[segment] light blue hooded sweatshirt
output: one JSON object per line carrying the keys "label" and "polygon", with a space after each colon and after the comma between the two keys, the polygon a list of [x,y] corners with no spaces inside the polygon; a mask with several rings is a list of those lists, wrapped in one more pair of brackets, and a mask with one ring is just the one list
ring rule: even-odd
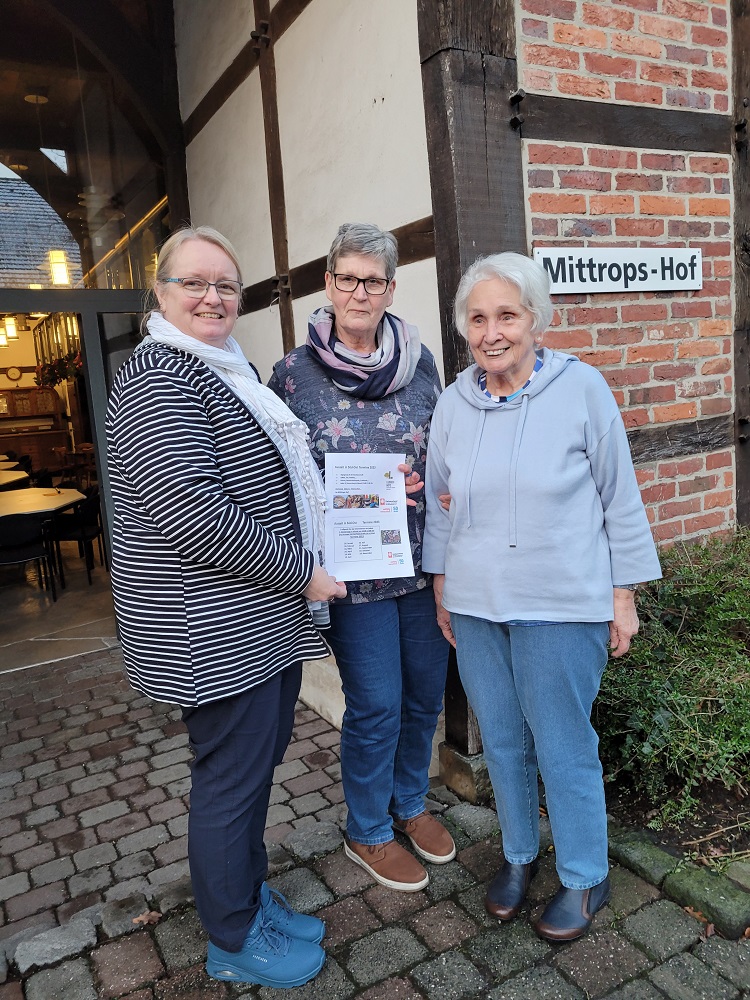
{"label": "light blue hooded sweatshirt", "polygon": [[[495,621],[597,622],[613,620],[613,587],[660,578],[660,565],[636,480],[624,426],[614,397],[601,373],[569,354],[543,349],[543,367],[519,396],[501,406],[489,399],[477,385],[478,365],[468,367],[440,397],[432,421],[426,473],[427,516],[423,552],[424,571],[445,575],[443,603],[448,611]],[[451,493],[450,511],[445,511],[436,498],[442,493]]]}

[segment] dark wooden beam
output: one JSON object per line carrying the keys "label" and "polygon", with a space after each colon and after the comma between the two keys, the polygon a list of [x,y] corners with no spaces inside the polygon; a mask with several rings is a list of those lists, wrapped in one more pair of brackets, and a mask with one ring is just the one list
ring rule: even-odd
{"label": "dark wooden beam", "polygon": [[695,421],[688,421],[675,424],[646,426],[629,431],[628,436],[633,460],[637,464],[730,448],[734,441],[734,420],[732,415],[722,415]]}
{"label": "dark wooden beam", "polygon": [[[436,260],[446,382],[451,382],[470,360],[466,342],[453,331],[452,303],[461,273],[479,254],[508,250],[527,252],[524,206],[525,202],[520,138],[510,125],[510,97],[518,88],[515,55],[515,10],[513,0],[502,0],[493,4],[491,19],[487,15],[487,5],[479,0],[419,0],[418,9],[420,47],[423,54],[422,76],[435,235]],[[478,50],[487,37],[492,48],[503,55],[486,54]],[[476,27],[489,25],[484,36]]]}
{"label": "dark wooden beam", "polygon": [[734,295],[735,301],[734,328],[734,366],[736,421],[735,436],[737,520],[741,524],[750,525],[750,57],[750,6],[746,0],[732,0],[731,7],[734,75],[733,80],[734,108],[734,223],[735,245]]}
{"label": "dark wooden beam", "polygon": [[[251,39],[243,48],[187,118],[184,123],[186,144],[190,143],[259,64],[260,54],[260,39]],[[312,0],[279,0],[266,18],[269,25],[267,33],[272,43],[277,41],[309,4]]]}
{"label": "dark wooden beam", "polygon": [[240,52],[205,95],[184,122],[185,141],[188,146],[235,91],[249,76],[259,62],[259,50],[256,40],[251,40],[243,46]]}
{"label": "dark wooden beam", "polygon": [[269,33],[270,21],[270,0],[254,0],[256,27],[260,49],[259,62],[269,200],[269,208],[276,277],[275,298],[279,307],[283,350],[285,354],[295,346],[294,323],[289,277],[289,262],[286,205],[279,123],[274,46]]}
{"label": "dark wooden beam", "polygon": [[732,135],[731,118],[725,115],[591,101],[577,100],[548,95],[526,94],[519,106],[523,121],[519,130],[522,138],[575,143],[592,143],[625,147],[681,150],[726,154],[730,152]]}

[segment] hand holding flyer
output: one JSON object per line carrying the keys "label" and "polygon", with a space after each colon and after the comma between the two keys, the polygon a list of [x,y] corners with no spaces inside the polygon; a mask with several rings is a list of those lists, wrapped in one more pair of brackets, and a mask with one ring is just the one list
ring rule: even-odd
{"label": "hand holding flyer", "polygon": [[407,523],[407,511],[404,474],[398,470],[398,465],[405,462],[405,454],[327,454],[325,458],[326,507],[325,524],[325,569],[340,581],[380,579],[411,576],[414,572]]}

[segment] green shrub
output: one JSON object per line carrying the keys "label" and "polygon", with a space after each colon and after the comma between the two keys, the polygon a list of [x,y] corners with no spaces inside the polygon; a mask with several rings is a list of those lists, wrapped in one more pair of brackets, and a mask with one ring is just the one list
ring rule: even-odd
{"label": "green shrub", "polygon": [[692,813],[702,784],[719,781],[728,787],[745,786],[750,771],[750,530],[741,530],[728,539],[714,539],[703,545],[680,545],[662,553],[664,578],[641,589],[638,600],[641,629],[626,657],[610,660],[594,710],[606,780],[646,798],[656,811],[656,824],[678,821]]}

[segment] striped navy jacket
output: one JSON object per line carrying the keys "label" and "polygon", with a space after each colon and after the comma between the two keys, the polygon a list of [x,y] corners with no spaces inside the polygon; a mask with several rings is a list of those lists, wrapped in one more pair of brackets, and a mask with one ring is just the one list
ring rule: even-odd
{"label": "striped navy jacket", "polygon": [[297,661],[325,656],[329,653],[313,624],[302,593],[312,577],[315,556],[301,546],[297,513],[293,507],[291,483],[280,453],[240,400],[199,358],[165,345],[149,344],[137,350],[116,375],[107,412],[108,460],[114,506],[112,569],[113,594],[127,672],[133,687],[156,699],[191,706],[241,693]]}

